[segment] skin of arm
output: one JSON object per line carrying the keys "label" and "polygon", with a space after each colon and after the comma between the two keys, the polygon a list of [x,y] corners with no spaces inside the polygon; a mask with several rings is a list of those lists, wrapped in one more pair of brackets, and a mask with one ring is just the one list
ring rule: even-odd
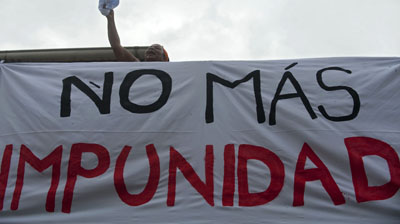
{"label": "skin of arm", "polygon": [[134,56],[133,54],[123,47],[121,45],[118,33],[116,27],[114,17],[114,12],[112,9],[109,14],[106,18],[107,18],[108,36],[109,41],[115,55],[118,61],[134,61],[139,62],[139,59]]}

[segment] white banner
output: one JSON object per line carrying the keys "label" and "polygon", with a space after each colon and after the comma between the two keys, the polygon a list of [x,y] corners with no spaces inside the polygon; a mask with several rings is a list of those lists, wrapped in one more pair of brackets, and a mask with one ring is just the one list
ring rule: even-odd
{"label": "white banner", "polygon": [[400,143],[400,58],[328,58],[267,61],[149,63],[35,63],[0,64],[0,223],[282,223],[400,223],[400,163],[399,159]]}

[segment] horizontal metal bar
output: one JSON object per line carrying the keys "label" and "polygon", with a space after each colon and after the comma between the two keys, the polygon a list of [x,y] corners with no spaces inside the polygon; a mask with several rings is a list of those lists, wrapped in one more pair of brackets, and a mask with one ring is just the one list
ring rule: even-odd
{"label": "horizontal metal bar", "polygon": [[[23,50],[7,51],[0,51],[0,61],[4,61],[5,63],[20,62],[88,62],[111,61],[116,61],[116,59],[111,48],[105,48],[76,48],[54,49]],[[144,52],[148,47],[124,47],[135,55],[139,60],[143,60],[144,56]]]}

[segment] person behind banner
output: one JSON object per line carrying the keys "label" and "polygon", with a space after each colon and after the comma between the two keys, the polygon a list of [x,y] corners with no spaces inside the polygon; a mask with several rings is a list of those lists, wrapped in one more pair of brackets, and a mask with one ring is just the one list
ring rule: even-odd
{"label": "person behind banner", "polygon": [[[114,17],[114,11],[110,9],[110,13],[106,16],[108,25],[108,37],[110,44],[117,59],[117,61],[133,61],[137,62],[141,61],[125,48],[121,46],[119,36],[116,27]],[[144,57],[144,61],[155,61],[168,62],[169,60],[168,54],[162,45],[158,44],[153,44],[145,50]]]}

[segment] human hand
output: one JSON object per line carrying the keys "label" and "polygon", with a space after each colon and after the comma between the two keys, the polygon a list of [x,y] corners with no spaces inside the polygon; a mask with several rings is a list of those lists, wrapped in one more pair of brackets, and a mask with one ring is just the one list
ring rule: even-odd
{"label": "human hand", "polygon": [[109,19],[114,19],[114,11],[111,9],[109,14],[106,16],[108,20]]}

